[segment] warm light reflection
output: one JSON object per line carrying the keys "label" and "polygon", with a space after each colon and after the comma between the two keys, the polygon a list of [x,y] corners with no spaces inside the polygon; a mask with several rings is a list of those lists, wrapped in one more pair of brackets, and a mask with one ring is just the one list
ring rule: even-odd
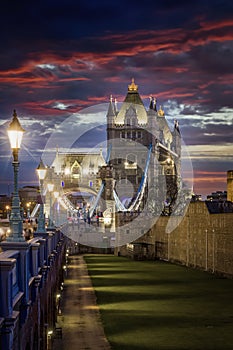
{"label": "warm light reflection", "polygon": [[47,186],[49,192],[52,192],[54,188],[54,184],[50,183],[48,183]]}
{"label": "warm light reflection", "polygon": [[99,307],[96,305],[87,305],[89,306],[84,306],[83,309],[88,310],[99,310]]}
{"label": "warm light reflection", "polygon": [[93,289],[93,287],[80,287],[79,290],[84,291],[92,291]]}
{"label": "warm light reflection", "polygon": [[70,168],[65,168],[65,175],[70,175],[71,173]]}
{"label": "warm light reflection", "polygon": [[59,192],[58,191],[54,191],[54,197],[57,199],[59,196]]}

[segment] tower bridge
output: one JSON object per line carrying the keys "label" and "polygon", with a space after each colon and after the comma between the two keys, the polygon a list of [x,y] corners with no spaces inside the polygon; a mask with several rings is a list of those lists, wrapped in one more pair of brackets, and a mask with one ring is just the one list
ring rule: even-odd
{"label": "tower bridge", "polygon": [[[123,103],[119,109],[111,96],[109,103],[106,118],[106,130],[107,146],[106,155],[104,159],[102,147],[96,150],[85,151],[80,148],[78,151],[59,152],[58,147],[54,160],[48,169],[44,183],[45,214],[54,225],[59,227],[71,238],[83,244],[94,246],[102,246],[106,244],[102,237],[107,239],[110,247],[128,241],[128,231],[133,230],[137,238],[147,231],[150,219],[145,226],[144,215],[151,218],[171,214],[182,186],[181,175],[181,136],[177,119],[171,129],[166,119],[165,113],[161,106],[158,109],[156,98],[150,97],[149,109],[145,107],[140,96],[137,84],[132,80]],[[126,219],[127,225],[122,225],[122,219]],[[140,219],[137,213],[142,213]],[[53,190],[49,190],[52,183]]]}
{"label": "tower bridge", "polygon": [[154,97],[150,97],[149,109],[145,107],[139,94],[138,87],[132,78],[125,98],[119,110],[111,97],[109,103],[106,119],[107,133],[107,155],[105,160],[101,148],[96,151],[85,152],[81,149],[77,152],[70,151],[66,153],[57,151],[56,156],[48,172],[44,182],[45,187],[50,183],[54,183],[54,189],[57,193],[57,198],[51,198],[51,194],[48,190],[45,195],[45,210],[46,216],[51,215],[49,207],[57,201],[60,210],[67,211],[68,217],[77,214],[77,208],[86,207],[92,217],[97,211],[103,212],[110,207],[113,212],[127,212],[147,210],[160,211],[167,210],[172,211],[175,202],[181,185],[181,137],[178,123],[176,119],[172,131],[165,117],[165,113],[161,106],[157,108],[157,101]]}
{"label": "tower bridge", "polygon": [[[226,258],[231,262],[232,246],[230,231],[232,220],[232,206],[221,203],[221,220],[216,221],[217,208],[211,203],[194,203],[188,214],[188,221],[184,220],[174,236],[169,236],[165,230],[171,218],[164,216],[171,214],[182,191],[181,166],[181,140],[178,122],[174,122],[174,129],[170,129],[161,106],[157,109],[157,100],[152,97],[147,111],[138,92],[138,87],[133,80],[122,105],[119,111],[111,96],[106,117],[107,129],[107,155],[104,159],[101,148],[96,152],[74,152],[62,153],[57,150],[56,156],[51,166],[46,168],[46,175],[41,186],[40,201],[33,210],[32,217],[40,209],[45,208],[45,214],[48,221],[48,227],[42,231],[38,229],[33,238],[27,241],[18,234],[18,241],[11,240],[1,243],[0,264],[0,345],[5,349],[47,349],[51,347],[51,334],[61,330],[56,329],[56,319],[60,311],[60,301],[70,248],[80,244],[86,246],[105,249],[117,247],[115,253],[139,258],[147,256],[153,260],[155,257],[170,261],[178,261],[188,266],[203,268],[232,276],[232,264],[225,264]],[[228,175],[229,198],[232,202],[232,185],[233,171],[229,170]],[[199,242],[206,242],[195,247],[196,251],[191,251],[198,237]],[[173,217],[174,221],[182,220],[183,216]],[[159,217],[160,221],[154,226],[154,219]],[[201,221],[195,226],[199,214]],[[222,241],[227,249],[222,250]],[[211,246],[211,255],[207,252]],[[223,259],[215,259],[221,255]],[[178,204],[184,204],[181,199]],[[40,210],[42,217],[44,212]]]}

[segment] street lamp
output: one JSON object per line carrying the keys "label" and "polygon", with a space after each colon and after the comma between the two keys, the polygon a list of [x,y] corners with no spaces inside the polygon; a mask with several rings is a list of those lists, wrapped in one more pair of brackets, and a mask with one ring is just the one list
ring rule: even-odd
{"label": "street lamp", "polygon": [[53,192],[56,201],[55,214],[55,219],[54,217],[55,221],[55,224],[58,225],[58,210],[57,205],[59,194],[59,192],[58,191],[54,191],[54,194]]}
{"label": "street lamp", "polygon": [[48,228],[53,228],[53,222],[52,213],[53,215],[52,206],[52,193],[54,188],[54,184],[50,183],[48,183],[47,186],[48,190],[50,194],[50,204],[49,215],[49,219]]}
{"label": "street lamp", "polygon": [[53,332],[52,330],[48,330],[47,333],[47,350],[53,349],[52,348],[51,344]]}
{"label": "street lamp", "polygon": [[10,206],[8,205],[6,205],[6,210],[7,218],[9,221],[9,212]]}
{"label": "street lamp", "polygon": [[45,223],[44,210],[43,193],[44,189],[43,185],[47,170],[42,160],[41,160],[36,170],[39,180],[40,185],[41,199],[39,216],[38,221],[37,233],[46,233]]}
{"label": "street lamp", "polygon": [[18,189],[18,174],[19,168],[18,153],[21,145],[23,134],[25,130],[22,127],[17,117],[15,109],[13,113],[13,118],[9,125],[7,130],[13,156],[13,162],[12,162],[14,173],[14,189],[12,201],[12,208],[10,218],[10,224],[11,232],[7,240],[10,241],[24,241],[24,237],[22,236],[23,226],[23,222],[20,211],[20,203]]}
{"label": "street lamp", "polygon": [[26,214],[28,219],[30,219],[30,208],[31,202],[29,202],[26,204],[27,208],[27,214]]}

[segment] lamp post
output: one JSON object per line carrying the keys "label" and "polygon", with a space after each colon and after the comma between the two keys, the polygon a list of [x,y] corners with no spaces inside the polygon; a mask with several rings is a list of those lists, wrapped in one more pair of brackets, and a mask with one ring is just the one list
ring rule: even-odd
{"label": "lamp post", "polygon": [[205,233],[205,270],[208,271],[208,231],[206,228]]}
{"label": "lamp post", "polygon": [[9,221],[9,212],[10,206],[8,205],[6,205],[6,210],[7,218]]}
{"label": "lamp post", "polygon": [[49,215],[49,219],[48,228],[53,228],[53,220],[52,215],[53,217],[52,204],[52,193],[54,188],[54,184],[50,183],[48,183],[47,186],[48,190],[50,194],[50,204]]}
{"label": "lamp post", "polygon": [[54,191],[54,194],[53,192],[56,201],[55,216],[55,223],[57,227],[58,225],[58,206],[57,208],[58,202],[59,193],[58,191]]}
{"label": "lamp post", "polygon": [[26,216],[27,214],[27,219],[30,219],[30,208],[31,202],[29,202],[25,205],[27,206],[27,211]]}
{"label": "lamp post", "polygon": [[215,231],[216,230],[212,229],[213,237],[213,249],[212,247],[213,251],[213,255],[212,253],[213,257],[212,270],[213,274],[215,271],[215,248],[216,250],[215,245],[216,247],[215,240]]}
{"label": "lamp post", "polygon": [[18,174],[19,168],[18,153],[21,145],[23,134],[25,130],[22,127],[17,117],[15,109],[13,113],[13,118],[9,125],[7,130],[13,156],[13,162],[12,162],[14,174],[14,189],[12,201],[12,208],[10,218],[10,224],[11,232],[7,240],[10,241],[24,241],[24,237],[22,236],[23,226],[23,222],[20,211],[20,203],[18,189]]}
{"label": "lamp post", "polygon": [[39,216],[38,221],[37,233],[46,233],[45,225],[44,208],[43,193],[44,189],[43,185],[47,170],[42,160],[41,160],[36,170],[39,180],[40,185],[41,199]]}

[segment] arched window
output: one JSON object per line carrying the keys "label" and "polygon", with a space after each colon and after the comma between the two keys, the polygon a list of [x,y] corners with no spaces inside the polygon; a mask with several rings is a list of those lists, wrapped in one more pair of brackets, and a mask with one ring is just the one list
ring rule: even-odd
{"label": "arched window", "polygon": [[130,152],[127,156],[127,162],[131,164],[134,163],[136,163],[137,160],[137,156],[135,154],[131,153]]}
{"label": "arched window", "polygon": [[72,177],[75,178],[80,178],[81,176],[81,171],[82,173],[81,169],[82,170],[80,165],[77,161],[76,159],[71,168]]}
{"label": "arched window", "polygon": [[131,153],[127,155],[125,165],[125,169],[136,169],[137,167],[137,156],[135,154]]}

